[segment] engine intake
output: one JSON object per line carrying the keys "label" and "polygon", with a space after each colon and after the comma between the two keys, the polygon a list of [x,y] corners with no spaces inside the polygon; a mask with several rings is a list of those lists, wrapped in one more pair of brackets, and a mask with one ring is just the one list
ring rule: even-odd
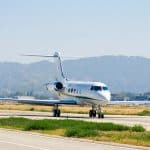
{"label": "engine intake", "polygon": [[60,82],[56,82],[55,85],[57,90],[59,90],[63,89],[63,84]]}

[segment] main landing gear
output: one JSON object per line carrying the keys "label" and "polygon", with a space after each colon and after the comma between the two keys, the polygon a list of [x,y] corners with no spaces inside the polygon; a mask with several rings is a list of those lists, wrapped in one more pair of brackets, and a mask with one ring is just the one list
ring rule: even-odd
{"label": "main landing gear", "polygon": [[53,113],[53,117],[60,117],[61,112],[59,108],[58,109],[58,104],[56,104],[55,106],[54,104]]}
{"label": "main landing gear", "polygon": [[98,118],[104,118],[104,114],[101,109],[100,105],[99,105],[96,110],[96,107],[93,105],[91,110],[89,112],[89,117],[91,118],[95,118],[97,114]]}
{"label": "main landing gear", "polygon": [[[101,109],[100,105],[97,107],[96,107],[93,105],[91,110],[89,112],[89,117],[91,118],[95,118],[97,114],[98,118],[104,118],[104,115]],[[60,117],[61,113],[60,109],[58,108],[58,104],[55,104],[53,108],[53,117]]]}

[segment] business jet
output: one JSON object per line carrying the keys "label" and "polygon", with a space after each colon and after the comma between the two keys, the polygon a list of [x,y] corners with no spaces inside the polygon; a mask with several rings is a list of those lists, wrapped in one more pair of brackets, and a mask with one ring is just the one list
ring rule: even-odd
{"label": "business jet", "polygon": [[46,83],[46,89],[50,92],[54,94],[58,97],[58,100],[37,100],[39,99],[31,100],[26,100],[12,99],[20,103],[36,104],[47,105],[52,105],[54,106],[53,111],[53,116],[56,117],[60,117],[61,112],[59,108],[59,105],[83,105],[87,104],[91,105],[91,110],[89,110],[89,117],[95,118],[94,117],[98,116],[98,118],[104,118],[104,115],[101,106],[110,102],[111,96],[110,90],[109,90],[107,85],[101,82],[88,82],[76,81],[72,81],[68,79],[65,77],[63,72],[60,54],[57,52],[55,52],[54,55],[42,56],[44,55],[24,55],[26,56],[43,57],[47,57],[54,58],[55,66],[55,81],[50,82]]}

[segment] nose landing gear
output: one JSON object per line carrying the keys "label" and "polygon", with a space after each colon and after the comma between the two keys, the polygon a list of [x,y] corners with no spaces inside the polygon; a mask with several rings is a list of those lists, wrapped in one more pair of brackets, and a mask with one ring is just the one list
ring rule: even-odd
{"label": "nose landing gear", "polygon": [[93,104],[92,107],[92,108],[89,112],[89,117],[91,118],[95,118],[97,114],[98,118],[104,118],[104,114],[102,110],[101,109],[100,105],[99,104],[96,110],[96,108]]}

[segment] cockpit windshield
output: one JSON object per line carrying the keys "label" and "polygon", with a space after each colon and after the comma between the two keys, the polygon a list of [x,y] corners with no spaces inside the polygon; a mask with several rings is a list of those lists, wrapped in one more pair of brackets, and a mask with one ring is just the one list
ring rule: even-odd
{"label": "cockpit windshield", "polygon": [[93,86],[92,85],[91,90],[97,91],[101,91],[102,89],[102,87],[100,86]]}
{"label": "cockpit windshield", "polygon": [[105,87],[97,86],[91,86],[91,90],[96,91],[103,91],[101,90],[107,91],[108,89],[108,87],[104,86]]}

